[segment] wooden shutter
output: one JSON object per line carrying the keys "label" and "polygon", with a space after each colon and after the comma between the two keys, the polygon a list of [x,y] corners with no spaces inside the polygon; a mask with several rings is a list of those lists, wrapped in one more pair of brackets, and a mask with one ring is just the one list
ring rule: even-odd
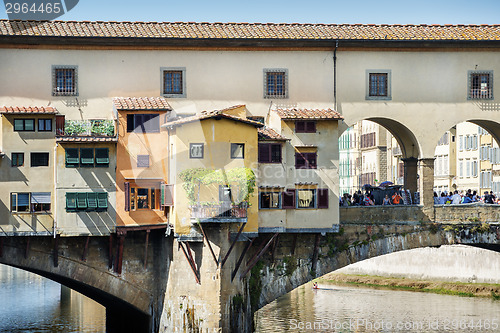
{"label": "wooden shutter", "polygon": [[275,163],[281,163],[282,161],[282,149],[281,144],[272,144],[271,147],[271,155],[270,162]]}
{"label": "wooden shutter", "polygon": [[133,132],[135,128],[134,115],[135,114],[127,114],[127,132]]}
{"label": "wooden shutter", "polygon": [[304,156],[307,161],[307,163],[305,167],[311,169],[316,169],[317,167],[317,153],[305,153]]}
{"label": "wooden shutter", "polygon": [[124,184],[125,200],[125,211],[130,211],[130,184],[129,182],[125,182]]}
{"label": "wooden shutter", "polygon": [[288,190],[282,192],[282,208],[285,209],[294,209],[295,207],[295,200],[296,190],[294,189],[286,189]]}
{"label": "wooden shutter", "polygon": [[65,135],[65,116],[63,115],[56,115],[56,135]]}
{"label": "wooden shutter", "polygon": [[328,208],[329,196],[329,189],[327,188],[317,189],[318,197],[318,208]]}
{"label": "wooden shutter", "polygon": [[258,146],[258,158],[260,163],[267,163],[271,162],[270,159],[270,151],[271,145],[267,143],[260,143]]}
{"label": "wooden shutter", "polygon": [[316,131],[316,122],[314,121],[309,121],[305,122],[305,132],[310,133],[315,133]]}
{"label": "wooden shutter", "polygon": [[306,128],[305,122],[303,121],[296,121],[295,124],[295,132],[300,133],[301,133],[305,132]]}
{"label": "wooden shutter", "polygon": [[306,168],[306,161],[304,155],[300,153],[295,153],[295,168],[298,169]]}

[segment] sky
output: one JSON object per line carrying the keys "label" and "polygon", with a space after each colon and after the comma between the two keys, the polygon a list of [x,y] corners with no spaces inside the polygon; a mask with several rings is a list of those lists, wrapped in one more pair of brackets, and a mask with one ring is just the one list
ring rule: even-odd
{"label": "sky", "polygon": [[[421,0],[417,1],[399,0],[263,0],[240,1],[236,0],[126,0],[80,0],[78,5],[58,19],[63,20],[116,21],[197,22],[230,22],[293,23],[338,23],[393,24],[500,24],[500,0]],[[6,10],[0,10],[0,18],[7,19]]]}

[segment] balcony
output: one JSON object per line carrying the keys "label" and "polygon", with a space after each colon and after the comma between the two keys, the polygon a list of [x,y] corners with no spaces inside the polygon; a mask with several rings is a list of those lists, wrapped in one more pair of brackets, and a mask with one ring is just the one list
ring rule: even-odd
{"label": "balcony", "polygon": [[67,120],[63,122],[56,121],[56,136],[67,136],[90,137],[115,137],[115,131],[114,120]]}
{"label": "balcony", "polygon": [[210,203],[198,204],[190,206],[191,212],[191,218],[192,222],[208,223],[213,222],[247,222],[247,209],[248,205],[247,203],[233,204],[229,202],[212,202]]}

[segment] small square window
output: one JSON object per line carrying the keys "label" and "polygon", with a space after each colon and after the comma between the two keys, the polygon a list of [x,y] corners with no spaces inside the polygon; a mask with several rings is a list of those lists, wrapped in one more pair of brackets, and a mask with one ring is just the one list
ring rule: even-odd
{"label": "small square window", "polygon": [[493,99],[493,71],[480,71],[482,72],[474,71],[469,71],[469,88],[468,99],[471,100],[484,99],[488,100]]}
{"label": "small square window", "polygon": [[186,97],[186,92],[185,77],[185,73],[186,69],[183,67],[171,67],[173,68],[162,67],[161,69],[162,91],[162,95],[166,97]]}
{"label": "small square window", "polygon": [[49,132],[52,131],[52,119],[38,119],[38,131],[42,132],[43,131]]}
{"label": "small square window", "polygon": [[11,193],[11,211],[14,212],[29,212],[30,210],[30,193]]}
{"label": "small square window", "polygon": [[282,149],[281,144],[277,143],[259,143],[258,148],[258,159],[259,163],[281,163],[282,159],[281,153]]}
{"label": "small square window", "polygon": [[95,151],[95,160],[96,166],[101,167],[108,167],[109,165],[109,149],[107,148],[96,148]]}
{"label": "small square window", "polygon": [[231,143],[231,158],[234,159],[244,159],[244,146],[246,146],[242,143]]}
{"label": "small square window", "polygon": [[315,208],[316,206],[316,190],[314,189],[297,189],[297,201],[296,199],[297,208]]}
{"label": "small square window", "polygon": [[279,98],[284,99],[288,98],[288,69],[264,69],[264,98]]}
{"label": "small square window", "polygon": [[49,153],[31,153],[30,160],[31,158],[31,167],[49,166]]}
{"label": "small square window", "polygon": [[371,100],[391,100],[391,70],[369,70],[366,72],[367,78],[366,99]]}
{"label": "small square window", "polygon": [[190,143],[190,158],[193,159],[203,159],[204,157],[204,144],[202,143]]}
{"label": "small square window", "polygon": [[14,131],[35,131],[35,120],[33,119],[14,119]]}
{"label": "small square window", "polygon": [[149,166],[150,160],[150,156],[148,155],[137,155],[137,167],[141,167],[148,168]]}
{"label": "small square window", "polygon": [[11,158],[11,166],[13,167],[17,167],[24,166],[24,153],[12,153]]}
{"label": "small square window", "polygon": [[298,169],[316,169],[317,167],[317,153],[305,153],[297,152],[295,155],[295,168]]}
{"label": "small square window", "polygon": [[263,209],[281,209],[281,192],[260,192],[259,194],[260,204],[260,208]]}
{"label": "small square window", "polygon": [[314,121],[296,121],[295,124],[295,132],[298,133],[316,133],[316,122]]}
{"label": "small square window", "polygon": [[53,82],[53,89],[52,96],[78,96],[77,81],[77,66],[52,66]]}

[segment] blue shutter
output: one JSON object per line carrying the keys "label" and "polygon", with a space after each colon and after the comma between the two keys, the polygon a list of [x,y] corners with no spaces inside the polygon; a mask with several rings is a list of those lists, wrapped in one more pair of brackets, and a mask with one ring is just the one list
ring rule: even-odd
{"label": "blue shutter", "polygon": [[51,193],[49,192],[33,192],[31,195],[31,203],[34,204],[38,203],[41,204],[50,204],[51,202]]}

